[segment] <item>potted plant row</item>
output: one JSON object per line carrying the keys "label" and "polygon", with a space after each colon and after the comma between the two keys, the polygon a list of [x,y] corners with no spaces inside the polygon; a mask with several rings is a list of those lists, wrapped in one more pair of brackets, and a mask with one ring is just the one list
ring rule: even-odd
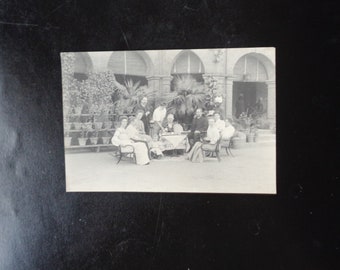
{"label": "potted plant row", "polygon": [[[64,129],[65,131],[74,130],[80,130],[84,129],[84,125],[85,126],[89,123],[75,122],[67,122],[65,123],[64,124]],[[104,122],[90,122],[93,129],[99,130],[102,129],[111,129],[113,125],[112,122],[113,121],[106,121]]]}
{"label": "potted plant row", "polygon": [[65,146],[78,145],[82,146],[100,144],[110,144],[110,139],[112,138],[112,134],[108,131],[111,127],[112,123],[106,125],[110,128],[109,128],[102,130],[101,130],[103,123],[96,125],[95,123],[89,122],[87,123],[81,123],[80,127],[79,128],[80,132],[74,132],[70,137],[71,132],[65,132],[65,136],[64,140]]}

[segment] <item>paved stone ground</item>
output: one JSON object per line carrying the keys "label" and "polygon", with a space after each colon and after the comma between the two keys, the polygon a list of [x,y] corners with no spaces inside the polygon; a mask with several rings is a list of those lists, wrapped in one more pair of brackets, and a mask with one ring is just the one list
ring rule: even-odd
{"label": "paved stone ground", "polygon": [[222,156],[222,161],[218,163],[217,159],[207,158],[204,163],[192,163],[185,159],[186,155],[178,157],[168,157],[161,160],[152,160],[150,165],[144,166],[139,166],[132,163],[128,160],[122,160],[118,165],[110,152],[92,153],[74,153],[66,154],[66,175],[67,181],[66,186],[68,192],[79,191],[116,191],[121,192],[130,191],[153,192],[180,192],[219,193],[276,193],[276,168],[275,145],[268,145],[255,144],[239,149],[233,149],[234,157]]}

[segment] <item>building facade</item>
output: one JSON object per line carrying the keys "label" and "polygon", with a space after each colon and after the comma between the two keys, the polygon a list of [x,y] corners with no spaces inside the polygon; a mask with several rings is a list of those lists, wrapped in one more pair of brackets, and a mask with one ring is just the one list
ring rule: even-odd
{"label": "building facade", "polygon": [[243,96],[247,108],[253,107],[260,98],[262,100],[267,119],[275,123],[276,111],[276,94],[275,48],[236,48],[234,49],[209,49],[175,50],[130,51],[108,52],[88,52],[76,53],[76,58],[74,66],[74,75],[81,79],[86,79],[88,72],[100,72],[110,70],[114,72],[117,77],[127,75],[136,78],[144,84],[155,93],[156,98],[161,97],[172,91],[171,87],[173,78],[178,75],[191,75],[198,80],[206,81],[212,77],[216,80],[217,87],[223,98],[222,106],[225,113],[224,117],[233,117],[236,112],[236,102],[239,96]]}

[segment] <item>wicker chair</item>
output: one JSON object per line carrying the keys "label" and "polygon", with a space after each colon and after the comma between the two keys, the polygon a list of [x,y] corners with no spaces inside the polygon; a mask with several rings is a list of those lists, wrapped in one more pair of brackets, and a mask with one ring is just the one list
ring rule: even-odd
{"label": "wicker chair", "polygon": [[134,162],[135,163],[136,163],[135,150],[133,146],[134,145],[126,145],[122,146],[118,146],[117,156],[118,158],[117,165],[120,162],[123,157],[131,158]]}
{"label": "wicker chair", "polygon": [[229,155],[233,157],[234,157],[234,156],[231,151],[232,143],[232,136],[231,138],[227,140],[221,139],[220,146],[222,150],[224,148],[226,152],[227,155],[229,156]]}
{"label": "wicker chair", "polygon": [[220,149],[221,137],[215,144],[211,144],[207,142],[203,142],[201,146],[201,150],[203,151],[203,155],[204,157],[206,153],[210,153],[211,158],[212,157],[216,157],[220,163],[221,159],[219,153],[220,155]]}

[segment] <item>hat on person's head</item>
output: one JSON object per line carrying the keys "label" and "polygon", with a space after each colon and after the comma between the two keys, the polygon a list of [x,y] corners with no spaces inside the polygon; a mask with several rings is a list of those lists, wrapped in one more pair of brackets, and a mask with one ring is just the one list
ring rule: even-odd
{"label": "hat on person's head", "polygon": [[120,116],[122,117],[119,117],[119,121],[120,123],[124,120],[128,121],[128,117],[124,116]]}
{"label": "hat on person's head", "polygon": [[207,116],[213,116],[215,111],[213,110],[209,110],[207,114]]}
{"label": "hat on person's head", "polygon": [[214,103],[222,103],[222,100],[223,102],[222,96],[217,96],[214,101],[216,102]]}

